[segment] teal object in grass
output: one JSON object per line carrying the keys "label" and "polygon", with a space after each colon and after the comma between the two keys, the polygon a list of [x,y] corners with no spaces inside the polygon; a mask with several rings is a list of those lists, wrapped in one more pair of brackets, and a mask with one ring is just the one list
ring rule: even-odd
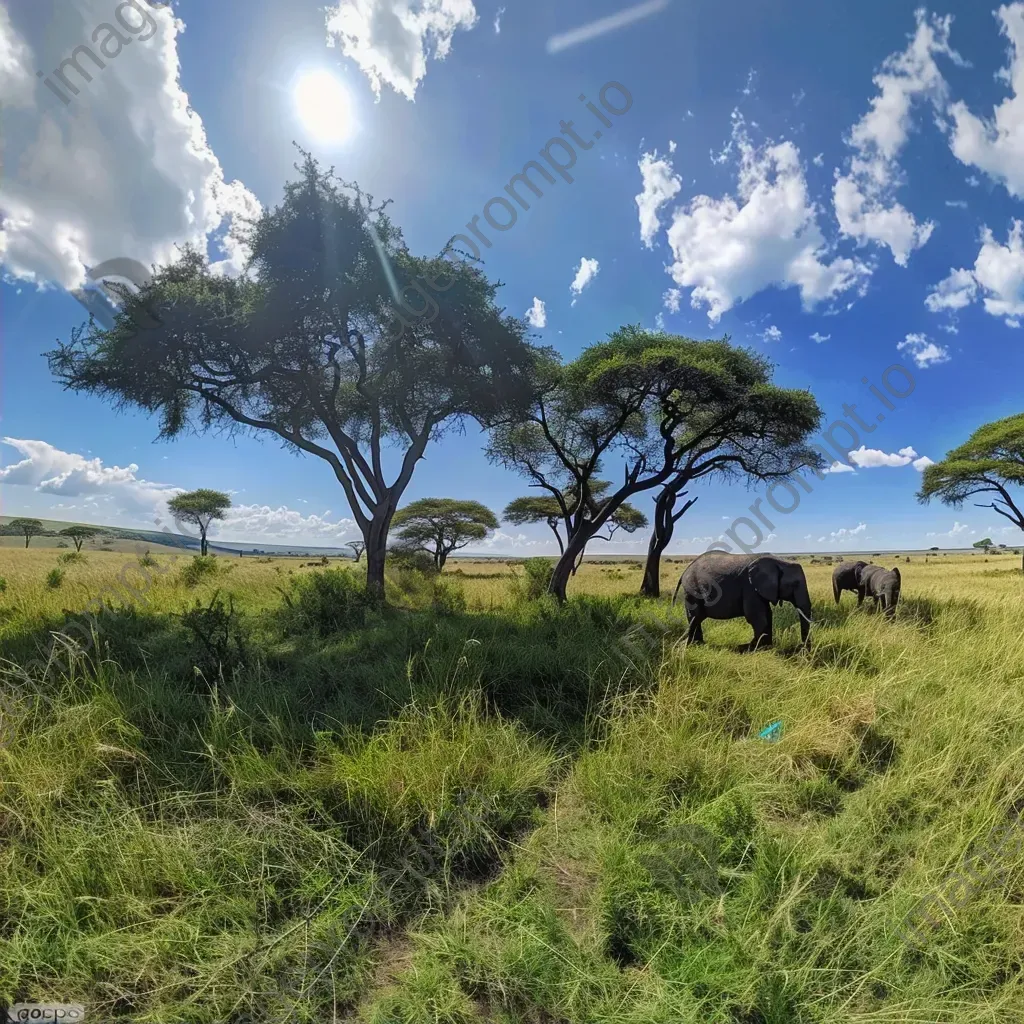
{"label": "teal object in grass", "polygon": [[759,738],[774,742],[780,738],[783,723],[780,719],[768,726],[759,733]]}

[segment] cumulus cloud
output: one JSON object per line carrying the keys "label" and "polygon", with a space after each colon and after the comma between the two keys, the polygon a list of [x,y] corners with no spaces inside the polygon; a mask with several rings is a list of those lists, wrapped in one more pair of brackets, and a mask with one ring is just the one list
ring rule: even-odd
{"label": "cumulus cloud", "polygon": [[[850,528],[841,528],[830,533],[830,543],[840,543],[849,542],[865,532],[867,528],[867,524],[861,521],[856,527]],[[824,540],[824,538],[819,538],[819,540]]]}
{"label": "cumulus cloud", "polygon": [[819,344],[830,340],[831,335],[823,335],[818,332],[814,332],[809,338]]}
{"label": "cumulus cloud", "polygon": [[948,532],[944,533],[928,532],[926,536],[932,538],[945,538],[954,539],[969,531],[969,524],[963,524],[956,520],[953,526]]}
{"label": "cumulus cloud", "polygon": [[923,472],[929,466],[935,464],[934,461],[926,456],[921,456],[913,461],[912,466],[919,472]]}
{"label": "cumulus cloud", "polygon": [[547,323],[546,312],[546,306],[543,300],[534,297],[532,306],[525,314],[527,322],[533,327],[538,329],[546,327]]}
{"label": "cumulus cloud", "polygon": [[663,302],[666,308],[672,313],[678,313],[680,308],[682,293],[680,289],[676,288],[670,288],[663,294]]}
{"label": "cumulus cloud", "polygon": [[894,196],[905,179],[898,160],[913,128],[913,107],[919,99],[929,99],[938,110],[944,105],[948,89],[935,59],[940,54],[961,65],[965,62],[948,44],[952,18],[931,16],[922,9],[917,12],[917,28],[904,51],[888,55],[873,80],[878,92],[871,101],[870,110],[854,125],[846,142],[853,151],[846,174],[837,175],[833,193],[834,206],[841,232],[861,244],[888,246],[897,265],[905,266],[911,253],[925,244],[934,230],[934,222],[920,222]]}
{"label": "cumulus cloud", "polygon": [[449,55],[455,33],[460,29],[468,31],[476,25],[478,18],[473,0],[341,0],[336,6],[327,8],[326,24],[329,44],[340,46],[342,53],[356,63],[367,77],[378,99],[384,84],[413,101],[418,87],[426,74],[428,55],[440,60]]}
{"label": "cumulus cloud", "polygon": [[[592,282],[599,272],[600,266],[598,260],[589,258],[583,257],[577,270],[573,281],[570,286],[570,292],[577,298],[587,286]],[[576,299],[575,297],[570,305],[575,305]]]}
{"label": "cumulus cloud", "polygon": [[1009,66],[998,76],[1010,87],[1012,94],[993,108],[991,117],[981,118],[972,113],[965,102],[959,100],[949,108],[953,123],[950,139],[951,152],[965,165],[976,168],[1006,187],[1010,194],[1019,198],[1024,197],[1024,3],[1016,2],[1001,6],[996,13],[1002,33],[1009,43]]}
{"label": "cumulus cloud", "polygon": [[[83,499],[82,505],[63,500],[53,505],[55,509],[84,511],[88,519],[109,524],[170,526],[166,502],[185,488],[150,481],[139,475],[139,465],[132,463],[125,467],[105,465],[102,459],[64,451],[44,441],[4,437],[2,442],[22,454],[22,459],[0,469],[0,483],[6,487],[26,487],[39,494],[56,496],[62,499]],[[260,538],[268,542],[337,540],[359,536],[354,520],[345,518],[331,520],[329,511],[308,516],[283,506],[248,504],[234,506],[223,521],[211,528],[211,535],[223,540],[244,541]]]}
{"label": "cumulus cloud", "polygon": [[[235,217],[259,212],[258,200],[238,181],[226,181],[221,165],[209,145],[202,121],[179,84],[178,40],[185,27],[169,8],[149,10],[150,23],[134,14],[124,19],[138,30],[120,32],[122,40],[102,27],[114,18],[110,0],[82,0],[71,5],[48,0],[9,9],[0,3],[0,93],[4,100],[4,174],[0,182],[0,262],[8,276],[43,286],[50,282],[73,291],[85,285],[87,270],[115,257],[128,257],[148,266],[175,258],[175,245],[191,241],[204,249],[211,238],[221,271],[237,274],[245,260],[244,247],[227,233]],[[82,50],[77,55],[90,81],[69,63],[63,69],[66,85],[60,81],[58,61],[85,43],[103,63],[102,69]],[[36,78],[36,68],[56,68],[48,77],[61,97]]]}
{"label": "cumulus cloud", "polygon": [[926,335],[919,333],[911,333],[906,335],[905,340],[897,344],[897,349],[908,353],[913,359],[918,368],[924,369],[930,366],[948,362],[951,358],[948,349],[929,340]]}
{"label": "cumulus cloud", "polygon": [[837,474],[842,473],[852,473],[856,471],[852,466],[844,462],[836,461],[823,471],[827,473]]}
{"label": "cumulus cloud", "polygon": [[691,307],[706,308],[712,324],[733,306],[770,287],[798,288],[805,310],[850,291],[863,288],[871,272],[864,264],[847,258],[833,257],[818,224],[819,209],[810,199],[798,148],[790,141],[755,147],[748,137],[742,117],[734,113],[733,137],[720,159],[725,160],[735,149],[739,154],[738,193],[717,199],[699,194],[689,204],[676,208],[667,235],[675,260],[669,271],[677,285],[691,290]]}
{"label": "cumulus cloud", "polygon": [[665,159],[659,158],[656,151],[649,153],[644,153],[638,165],[641,171],[643,191],[635,197],[639,215],[641,238],[647,248],[653,248],[654,240],[660,228],[659,209],[672,200],[682,188],[682,179],[675,173],[671,164]]}
{"label": "cumulus cloud", "polygon": [[1010,228],[1006,244],[997,241],[992,231],[987,226],[982,230],[981,246],[973,268],[953,269],[947,278],[940,282],[926,298],[925,305],[933,312],[955,312],[968,306],[981,297],[986,313],[1004,320],[1009,327],[1019,327],[1019,318],[1024,315],[1024,223],[1015,219]]}
{"label": "cumulus cloud", "polygon": [[849,458],[858,468],[901,467],[910,464],[917,455],[916,451],[911,447],[902,448],[896,453],[887,453],[881,450],[869,449],[863,445],[858,449],[849,452]]}
{"label": "cumulus cloud", "polygon": [[769,325],[761,335],[762,340],[766,342],[776,342],[781,341],[783,334],[781,330],[776,325]]}

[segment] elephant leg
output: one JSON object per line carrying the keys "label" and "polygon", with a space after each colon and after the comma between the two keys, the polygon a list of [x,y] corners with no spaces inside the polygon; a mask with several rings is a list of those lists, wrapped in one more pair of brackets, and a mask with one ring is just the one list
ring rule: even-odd
{"label": "elephant leg", "polygon": [[702,622],[706,616],[703,606],[698,604],[691,605],[687,603],[686,608],[688,620],[687,645],[692,644],[699,645],[704,643],[704,639],[702,629]]}
{"label": "elephant leg", "polygon": [[744,616],[754,631],[754,635],[748,647],[749,651],[772,646],[772,618],[771,605],[757,594],[751,593],[744,597]]}
{"label": "elephant leg", "polygon": [[859,608],[862,606],[865,599],[865,592],[863,588],[857,588],[857,607]]}

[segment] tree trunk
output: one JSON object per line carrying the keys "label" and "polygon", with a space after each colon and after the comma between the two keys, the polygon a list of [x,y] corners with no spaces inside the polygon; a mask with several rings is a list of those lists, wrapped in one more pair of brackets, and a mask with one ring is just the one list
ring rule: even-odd
{"label": "tree trunk", "polygon": [[365,553],[367,558],[366,571],[366,582],[367,592],[383,603],[385,588],[384,581],[386,538],[378,544],[374,544],[368,541]]}
{"label": "tree trunk", "polygon": [[584,552],[587,544],[596,531],[589,522],[567,541],[565,548],[556,565],[550,583],[548,593],[554,595],[560,604],[565,602],[567,598],[566,592],[569,579],[574,573],[577,560]]}
{"label": "tree trunk", "polygon": [[85,538],[72,538],[75,544],[76,552],[80,552],[84,539]]}
{"label": "tree trunk", "polygon": [[25,538],[25,544],[26,550],[29,546],[30,538],[30,535],[26,533]]}
{"label": "tree trunk", "polygon": [[448,552],[442,548],[437,551],[436,559],[435,559],[438,571],[442,571],[446,562]]}
{"label": "tree trunk", "polygon": [[656,502],[653,530],[650,542],[645,570],[640,592],[643,597],[660,598],[660,559],[672,539],[675,524],[697,499],[695,498],[687,502],[678,514],[674,514],[676,501],[683,493],[679,487],[666,486],[659,495]]}

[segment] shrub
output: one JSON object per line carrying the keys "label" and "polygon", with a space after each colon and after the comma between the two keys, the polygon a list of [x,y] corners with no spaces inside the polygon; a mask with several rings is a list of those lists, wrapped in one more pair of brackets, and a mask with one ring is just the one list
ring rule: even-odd
{"label": "shrub", "polygon": [[377,602],[367,592],[362,578],[342,567],[309,573],[297,578],[292,583],[291,593],[283,592],[289,611],[288,617],[294,629],[301,631],[312,631],[324,637],[363,626]]}
{"label": "shrub", "polygon": [[5,577],[0,577],[0,593],[5,593],[8,587],[8,582]]}
{"label": "shrub", "polygon": [[189,588],[195,587],[205,580],[212,578],[218,573],[219,569],[214,556],[207,556],[195,555],[191,561],[181,567],[180,576],[182,583]]}
{"label": "shrub", "polygon": [[554,563],[549,559],[541,557],[528,558],[522,563],[525,575],[525,595],[528,599],[535,600],[547,593],[554,570]]}
{"label": "shrub", "polygon": [[85,556],[79,552],[67,552],[58,556],[57,560],[58,564],[79,564],[87,561]]}
{"label": "shrub", "polygon": [[191,660],[206,678],[215,677],[220,673],[230,675],[234,669],[245,665],[247,661],[247,646],[245,630],[240,617],[236,612],[230,597],[227,606],[216,592],[206,607],[197,600],[194,607],[181,615],[182,623],[191,635]]}
{"label": "shrub", "polygon": [[411,549],[395,545],[387,551],[387,559],[390,566],[397,570],[413,570],[421,573],[432,574],[437,572],[432,556],[427,552],[420,549]]}
{"label": "shrub", "polygon": [[141,567],[152,567],[158,565],[157,560],[153,557],[148,548],[141,557],[139,557],[138,562]]}
{"label": "shrub", "polygon": [[64,549],[69,547],[68,543],[64,541],[59,541],[56,546],[59,549]]}
{"label": "shrub", "polygon": [[436,614],[444,616],[452,616],[465,613],[467,609],[467,601],[463,588],[457,581],[438,575],[433,578],[432,597],[432,609]]}
{"label": "shrub", "polygon": [[65,578],[66,572],[62,568],[55,567],[46,575],[46,586],[51,589],[58,589],[62,584]]}

